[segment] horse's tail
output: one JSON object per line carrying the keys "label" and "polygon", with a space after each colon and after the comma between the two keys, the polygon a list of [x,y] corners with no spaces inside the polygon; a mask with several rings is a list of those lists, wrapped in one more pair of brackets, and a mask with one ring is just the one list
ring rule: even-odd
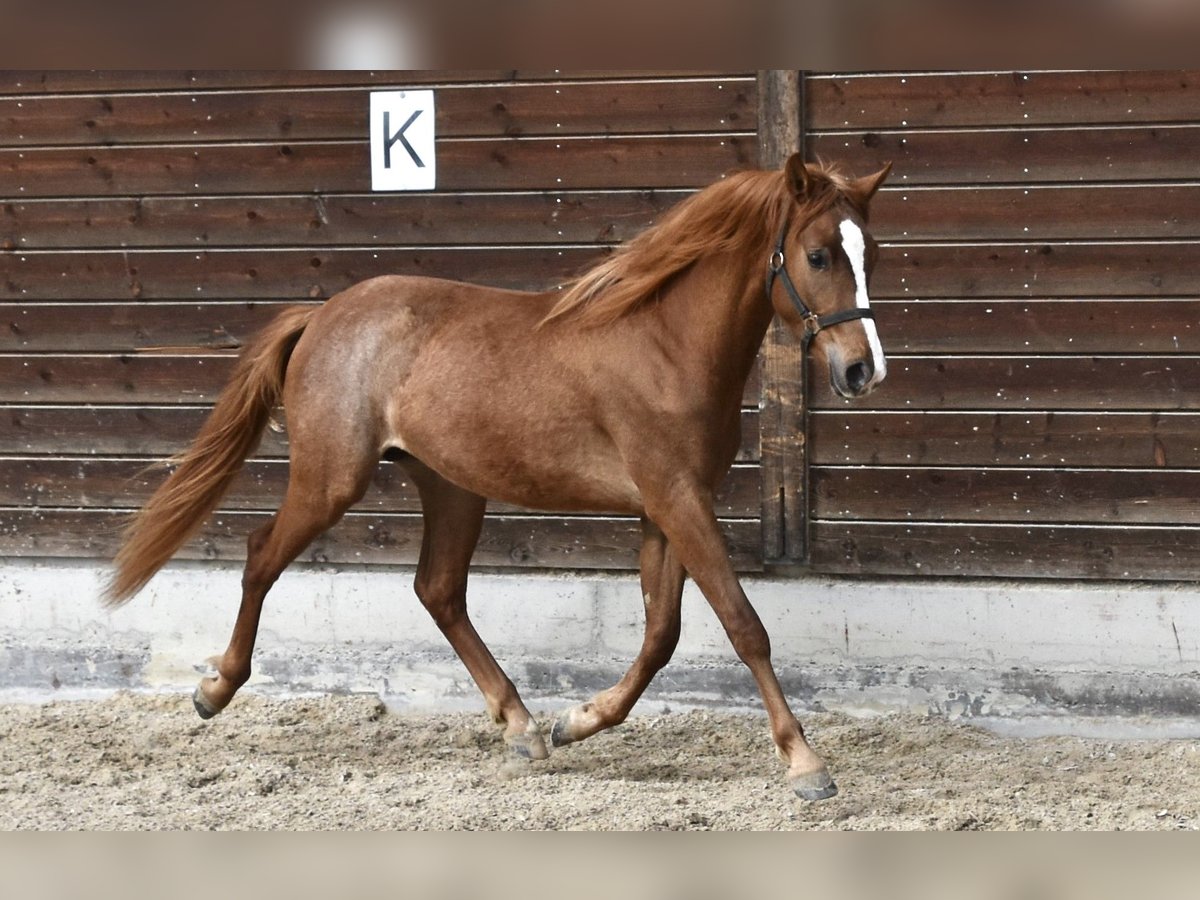
{"label": "horse's tail", "polygon": [[102,597],[106,606],[117,607],[137,593],[197,529],[221,499],[248,456],[256,450],[271,413],[280,400],[288,361],[298,340],[316,309],[300,306],[281,313],[244,350],[229,381],[189,449],[175,459],[176,468],[128,524],[114,562],[115,567]]}

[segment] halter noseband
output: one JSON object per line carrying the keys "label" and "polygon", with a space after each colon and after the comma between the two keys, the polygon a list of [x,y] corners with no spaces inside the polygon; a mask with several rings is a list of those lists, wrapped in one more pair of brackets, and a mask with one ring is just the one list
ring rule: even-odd
{"label": "halter noseband", "polygon": [[841,323],[875,317],[872,309],[859,307],[835,312],[822,316],[817,315],[805,302],[797,290],[785,266],[784,245],[789,225],[785,219],[775,247],[768,260],[768,271],[766,279],[766,294],[769,302],[771,300],[775,279],[780,278],[789,297],[804,321],[804,341],[806,345],[819,333],[825,329]]}

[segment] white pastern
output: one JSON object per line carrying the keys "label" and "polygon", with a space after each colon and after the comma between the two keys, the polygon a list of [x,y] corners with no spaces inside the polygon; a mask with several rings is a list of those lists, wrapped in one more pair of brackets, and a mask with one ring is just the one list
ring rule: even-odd
{"label": "white pastern", "polygon": [[[842,247],[849,261],[855,278],[856,288],[856,306],[862,309],[870,309],[865,268],[866,247],[864,234],[857,224],[847,218],[841,222],[839,227],[842,239]],[[872,354],[875,373],[871,384],[881,382],[886,375],[886,361],[876,324],[873,319],[861,319]]]}

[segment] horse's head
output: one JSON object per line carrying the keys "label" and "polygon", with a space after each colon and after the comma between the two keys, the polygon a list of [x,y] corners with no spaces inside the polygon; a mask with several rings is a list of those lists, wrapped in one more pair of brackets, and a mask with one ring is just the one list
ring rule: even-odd
{"label": "horse's head", "polygon": [[789,158],[784,171],[792,199],[769,264],[768,290],[774,309],[791,330],[809,343],[814,353],[828,363],[832,388],[845,399],[865,396],[886,377],[886,361],[868,300],[868,282],[878,254],[877,244],[866,229],[868,203],[890,171],[890,164],[875,174],[855,180],[841,178],[819,167],[806,165],[799,153]]}

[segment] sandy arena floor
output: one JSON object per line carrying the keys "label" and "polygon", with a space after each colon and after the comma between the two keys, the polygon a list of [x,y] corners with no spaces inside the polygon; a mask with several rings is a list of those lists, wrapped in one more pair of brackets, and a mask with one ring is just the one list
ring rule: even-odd
{"label": "sandy arena floor", "polygon": [[374,698],[355,696],[282,701],[243,695],[226,712],[206,724],[196,717],[188,697],[121,694],[104,701],[0,706],[0,829],[760,829],[1191,829],[1200,824],[1200,741],[1107,741],[1072,738],[1006,739],[966,725],[911,714],[861,720],[829,714],[804,717],[810,739],[827,760],[842,792],[833,799],[811,805],[790,797],[761,717],[701,712],[635,716],[626,724],[532,764],[507,763],[497,729],[482,715],[392,715]]}

